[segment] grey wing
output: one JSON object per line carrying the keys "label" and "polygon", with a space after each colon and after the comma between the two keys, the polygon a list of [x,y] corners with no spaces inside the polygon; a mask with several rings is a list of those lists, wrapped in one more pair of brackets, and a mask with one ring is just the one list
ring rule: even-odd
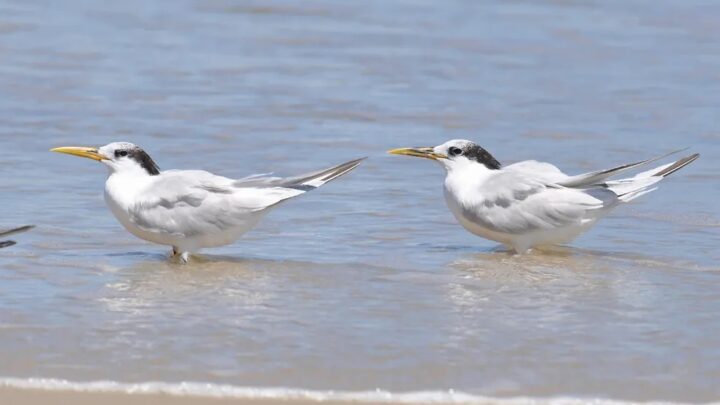
{"label": "grey wing", "polygon": [[472,211],[480,214],[478,219],[484,221],[487,228],[512,234],[528,232],[533,230],[554,228],[577,223],[582,223],[594,219],[619,203],[629,201],[654,189],[654,185],[664,177],[688,165],[698,158],[697,153],[674,162],[641,173],[631,178],[612,181],[606,181],[611,177],[618,174],[661,159],[684,150],[684,149],[653,158],[608,169],[574,176],[567,176],[554,166],[546,163],[527,161],[508,166],[503,173],[493,178],[484,186],[486,198],[481,206],[476,204]]}
{"label": "grey wing", "polygon": [[132,222],[142,229],[151,232],[160,232],[186,236],[209,233],[242,225],[255,213],[262,211],[288,199],[305,193],[345,174],[357,167],[363,159],[356,159],[331,168],[293,177],[285,178],[261,176],[251,176],[237,181],[202,171],[164,171],[130,211]]}
{"label": "grey wing", "polygon": [[483,197],[469,206],[465,205],[466,215],[474,216],[474,221],[493,231],[511,234],[522,234],[536,230],[557,228],[574,224],[581,224],[594,219],[606,208],[617,203],[617,196],[610,191],[600,187],[587,189],[578,189],[568,188],[545,182],[539,178],[515,172],[506,172],[493,177],[484,184],[480,193]]}
{"label": "grey wing", "polygon": [[195,235],[211,233],[242,225],[254,214],[275,204],[279,201],[301,193],[302,191],[278,187],[236,187],[233,180],[199,171],[171,171],[162,173],[160,178],[138,198],[134,206],[129,209],[130,219],[135,225],[148,232],[172,234],[186,237]]}
{"label": "grey wing", "polygon": [[569,176],[564,173],[557,167],[549,163],[532,160],[528,160],[511,164],[505,167],[504,171],[517,173],[521,175],[532,175],[533,178],[548,184],[556,183],[567,179]]}

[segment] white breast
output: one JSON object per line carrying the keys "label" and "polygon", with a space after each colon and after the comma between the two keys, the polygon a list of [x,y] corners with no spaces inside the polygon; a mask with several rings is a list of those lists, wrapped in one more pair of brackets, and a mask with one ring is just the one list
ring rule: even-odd
{"label": "white breast", "polygon": [[493,231],[473,221],[473,219],[466,216],[465,211],[456,195],[449,191],[446,186],[444,190],[445,201],[448,207],[458,222],[468,231],[478,236],[511,246],[512,236],[504,233]]}
{"label": "white breast", "polygon": [[108,177],[105,185],[104,198],[111,212],[124,228],[137,237],[151,242],[166,245],[175,246],[177,239],[165,234],[148,232],[140,228],[131,221],[129,212],[134,203],[137,193],[147,185],[147,177],[140,177],[129,175],[113,174]]}
{"label": "white breast", "polygon": [[512,241],[512,236],[504,233],[491,230],[476,221],[477,217],[482,217],[482,212],[475,212],[476,218],[471,218],[466,215],[467,211],[464,207],[472,206],[483,207],[479,203],[483,196],[478,193],[482,184],[492,173],[477,164],[478,167],[471,166],[467,166],[459,170],[449,171],[444,182],[444,194],[447,205],[457,220],[465,229],[474,234],[481,237],[508,245]]}

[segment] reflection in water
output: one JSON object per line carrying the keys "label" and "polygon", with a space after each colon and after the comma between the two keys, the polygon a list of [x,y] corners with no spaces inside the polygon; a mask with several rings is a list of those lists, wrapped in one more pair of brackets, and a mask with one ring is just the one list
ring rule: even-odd
{"label": "reflection in water", "polygon": [[[500,252],[471,255],[453,261],[450,265],[457,277],[444,285],[445,296],[452,309],[448,319],[448,338],[450,347],[471,347],[484,368],[492,368],[513,376],[509,381],[500,379],[487,386],[485,391],[501,395],[517,392],[519,386],[537,395],[548,394],[548,386],[536,382],[552,380],[555,390],[591,389],[599,378],[611,382],[626,397],[641,397],[649,385],[634,386],[629,383],[637,373],[651,368],[666,366],[694,354],[682,345],[697,339],[667,325],[683,325],[687,328],[704,328],[705,316],[697,313],[683,304],[683,292],[669,292],[664,283],[691,284],[695,282],[683,266],[671,261],[659,266],[654,259],[637,255],[619,255],[589,250],[560,248],[550,252],[536,252],[526,255],[511,255]],[[652,315],[661,310],[667,317],[657,318]],[[625,370],[618,371],[616,364],[624,364]],[[652,350],[647,342],[659,342]],[[670,386],[662,392],[674,392]]]}
{"label": "reflection in water", "polygon": [[459,306],[476,310],[483,307],[492,297],[497,298],[505,295],[513,298],[507,304],[517,307],[537,307],[547,303],[551,305],[572,305],[577,298],[586,301],[596,297],[600,300],[612,299],[617,304],[636,307],[653,305],[653,301],[662,299],[662,294],[654,284],[643,278],[646,274],[663,271],[680,273],[686,271],[685,263],[669,261],[662,262],[650,257],[634,254],[624,254],[566,247],[555,247],[534,251],[523,256],[504,252],[477,254],[454,261],[449,265],[459,273],[458,281],[451,285],[450,299]]}
{"label": "reflection in water", "polygon": [[205,297],[212,296],[215,304],[226,308],[233,307],[241,312],[262,310],[266,303],[273,299],[273,273],[284,273],[294,270],[300,271],[314,265],[307,263],[236,258],[225,256],[194,256],[190,263],[185,265],[174,262],[167,258],[162,261],[142,261],[128,268],[119,270],[118,278],[105,286],[108,291],[100,300],[111,311],[123,312],[133,316],[152,315],[156,316],[160,306],[178,316],[194,309],[180,308],[174,309],[175,305],[184,305],[188,302],[195,302],[200,308]]}

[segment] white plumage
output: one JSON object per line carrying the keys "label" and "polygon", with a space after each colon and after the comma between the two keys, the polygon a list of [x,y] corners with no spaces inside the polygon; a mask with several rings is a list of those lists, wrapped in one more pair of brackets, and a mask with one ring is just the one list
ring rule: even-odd
{"label": "white plumage", "polygon": [[354,160],[328,169],[289,178],[270,177],[258,175],[236,180],[197,170],[176,170],[160,171],[152,160],[142,149],[130,143],[116,142],[97,149],[91,148],[67,147],[52,149],[58,152],[82,156],[101,161],[109,168],[109,176],[105,185],[105,200],[113,214],[128,231],[142,239],[169,246],[186,261],[190,253],[194,253],[203,248],[222,246],[233,242],[256,225],[271,209],[281,202],[316,188],[349,172],[359,165],[362,159]]}
{"label": "white plumage", "polygon": [[695,154],[624,179],[608,181],[611,176],[663,158],[667,155],[610,169],[573,176],[565,174],[552,164],[534,161],[524,161],[503,167],[485,150],[472,142],[464,140],[452,140],[436,147],[394,149],[391,153],[428,158],[440,162],[446,170],[444,192],[447,205],[460,224],[474,234],[503,244],[519,253],[523,253],[532,247],[567,243],[588,229],[600,219],[618,205],[632,200],[655,189],[658,182],[667,176],[697,159],[699,155]]}

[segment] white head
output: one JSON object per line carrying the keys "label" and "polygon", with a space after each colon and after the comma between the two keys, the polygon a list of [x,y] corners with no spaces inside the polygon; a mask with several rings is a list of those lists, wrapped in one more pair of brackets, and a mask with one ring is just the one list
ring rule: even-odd
{"label": "white head", "polygon": [[139,175],[156,175],[160,173],[159,168],[146,152],[138,146],[127,142],[115,142],[98,148],[88,147],[63,147],[51,149],[53,151],[88,158],[98,161],[106,165],[112,173],[118,172],[127,173],[135,172]]}
{"label": "white head", "polygon": [[407,148],[394,149],[388,152],[392,154],[405,155],[425,158],[437,161],[448,171],[464,168],[474,168],[483,167],[488,170],[496,170],[500,169],[501,165],[491,154],[481,147],[473,142],[468,140],[451,140],[440,145],[433,147]]}

